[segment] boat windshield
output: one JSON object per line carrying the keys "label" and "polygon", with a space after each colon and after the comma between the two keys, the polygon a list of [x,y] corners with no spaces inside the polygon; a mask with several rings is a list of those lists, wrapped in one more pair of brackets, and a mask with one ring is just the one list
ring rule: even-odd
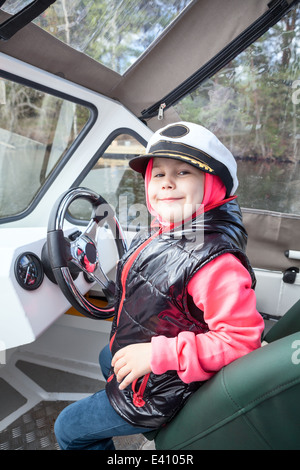
{"label": "boat windshield", "polygon": [[[36,19],[34,23],[53,35],[58,39],[92,58],[118,73],[122,75],[130,68],[165,31],[193,1],[189,0],[58,0]],[[13,15],[33,1],[31,0],[7,0],[1,9]]]}

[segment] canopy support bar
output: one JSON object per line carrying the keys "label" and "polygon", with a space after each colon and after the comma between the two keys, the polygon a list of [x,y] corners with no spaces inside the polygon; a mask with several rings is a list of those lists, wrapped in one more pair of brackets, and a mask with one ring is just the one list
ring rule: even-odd
{"label": "canopy support bar", "polygon": [[[42,13],[44,11],[52,4],[57,0],[34,0],[32,2],[0,25],[0,39],[5,41],[9,39],[21,29]],[[0,0],[0,8],[4,4],[6,0]]]}

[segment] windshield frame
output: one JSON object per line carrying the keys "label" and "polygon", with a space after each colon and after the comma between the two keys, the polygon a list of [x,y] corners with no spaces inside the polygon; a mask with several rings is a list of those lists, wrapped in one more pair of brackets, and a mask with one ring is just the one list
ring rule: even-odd
{"label": "windshield frame", "polygon": [[54,181],[65,166],[91,129],[98,118],[98,109],[94,104],[60,91],[16,75],[1,69],[0,70],[0,77],[51,95],[83,106],[89,109],[90,115],[88,120],[83,128],[75,139],[68,148],[63,156],[41,186],[26,209],[17,214],[0,218],[0,225],[26,218],[36,207]]}

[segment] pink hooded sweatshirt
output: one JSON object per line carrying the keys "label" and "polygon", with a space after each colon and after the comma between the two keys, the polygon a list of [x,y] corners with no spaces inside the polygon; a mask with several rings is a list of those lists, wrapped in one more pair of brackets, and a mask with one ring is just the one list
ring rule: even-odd
{"label": "pink hooded sweatshirt", "polygon": [[[238,358],[260,347],[261,343],[261,337],[264,327],[263,319],[256,309],[256,297],[254,291],[251,287],[252,282],[249,272],[233,254],[224,254],[211,261],[201,269],[193,276],[188,285],[188,291],[197,307],[204,312],[204,320],[207,324],[209,329],[207,333],[197,334],[187,331],[181,332],[177,337],[169,338],[162,336],[152,337],[152,346],[151,369],[156,374],[161,374],[169,370],[176,370],[182,381],[188,383],[195,381],[204,381],[210,378],[224,366]],[[226,191],[224,185],[219,177],[205,173],[205,182],[204,193],[201,210],[205,212],[224,203]],[[151,158],[146,170],[145,179],[146,198],[149,212],[157,218],[160,224],[165,225],[149,204],[148,195],[148,186],[151,176],[153,161]]]}

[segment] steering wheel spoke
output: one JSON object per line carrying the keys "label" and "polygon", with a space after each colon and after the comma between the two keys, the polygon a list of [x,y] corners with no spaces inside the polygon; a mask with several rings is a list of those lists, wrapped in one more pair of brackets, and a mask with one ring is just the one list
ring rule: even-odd
{"label": "steering wheel spoke", "polygon": [[94,218],[92,214],[92,217],[84,231],[80,236],[80,237],[84,237],[85,236],[91,239],[96,245],[97,243],[97,237],[100,227],[95,217]]}

